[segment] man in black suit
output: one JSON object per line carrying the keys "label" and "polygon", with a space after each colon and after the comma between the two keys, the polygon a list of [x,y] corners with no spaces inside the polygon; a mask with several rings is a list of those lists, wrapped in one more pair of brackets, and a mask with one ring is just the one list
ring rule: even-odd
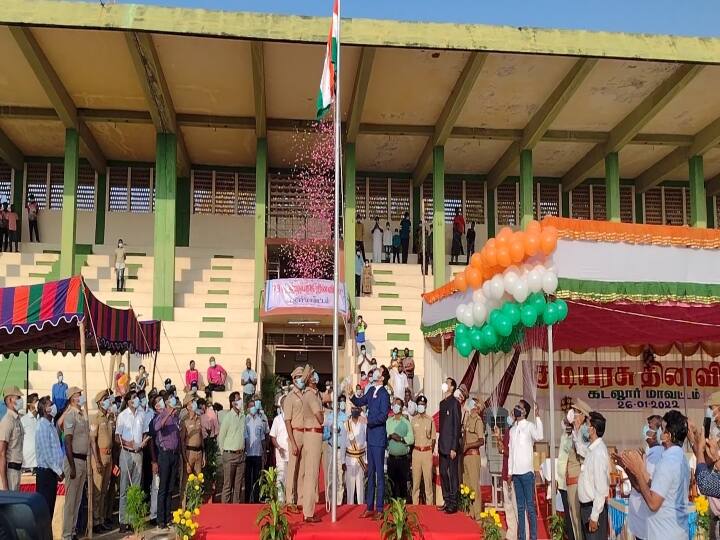
{"label": "man in black suit", "polygon": [[458,507],[459,477],[459,459],[461,451],[461,433],[462,423],[461,410],[462,404],[467,397],[467,390],[462,386],[459,390],[454,379],[448,378],[446,382],[446,397],[440,402],[439,413],[439,438],[438,442],[439,468],[444,505],[440,509],[449,514],[457,513]]}

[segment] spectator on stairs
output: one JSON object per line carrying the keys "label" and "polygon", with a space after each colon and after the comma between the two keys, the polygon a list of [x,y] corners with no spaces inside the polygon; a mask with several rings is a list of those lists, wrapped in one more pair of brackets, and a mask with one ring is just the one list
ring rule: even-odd
{"label": "spectator on stairs", "polygon": [[372,284],[373,280],[372,273],[372,267],[369,261],[366,260],[363,268],[362,275],[362,291],[363,295],[368,296],[372,295]]}
{"label": "spectator on stairs", "polygon": [[62,371],[58,371],[57,376],[57,382],[52,386],[51,393],[51,397],[52,401],[56,406],[57,410],[63,410],[67,401],[66,394],[68,386],[63,380],[64,376]]}
{"label": "spectator on stairs", "polygon": [[8,229],[6,237],[5,251],[10,252],[12,251],[12,244],[14,243],[16,253],[19,252],[18,246],[19,238],[19,234],[17,228],[18,216],[14,209],[14,205],[10,204],[8,212],[6,214],[8,225]]}
{"label": "spectator on stairs", "polygon": [[466,233],[467,251],[467,264],[470,264],[470,259],[475,251],[475,240],[476,238],[475,223],[476,222],[472,221],[469,228]]}
{"label": "spectator on stairs", "polygon": [[406,264],[408,259],[409,239],[410,241],[411,222],[409,218],[409,212],[405,212],[404,216],[400,223],[400,235],[402,255],[402,263]]}
{"label": "spectator on stairs", "polygon": [[114,380],[115,388],[114,386],[114,391],[117,396],[124,396],[128,392],[129,386],[129,380],[124,363],[121,362],[118,367],[118,371],[115,373]]}
{"label": "spectator on stairs", "polygon": [[364,226],[359,216],[356,221],[355,230],[356,249],[362,256],[362,260],[366,259],[364,244]]}
{"label": "spectator on stairs", "polygon": [[148,379],[148,374],[143,365],[138,366],[138,373],[135,378],[136,388],[138,390],[145,390],[147,385]]}
{"label": "spectator on stairs", "polygon": [[115,250],[114,256],[115,254],[114,266],[116,273],[116,290],[120,292],[125,292],[125,280],[126,258],[126,251],[124,246],[123,239],[118,239],[118,246]]}
{"label": "spectator on stairs", "polygon": [[394,393],[394,398],[404,400],[405,396],[405,390],[408,386],[408,379],[403,369],[403,363],[402,359],[398,358],[393,360],[392,359],[390,374],[390,385],[392,386]]}
{"label": "spectator on stairs", "polygon": [[189,391],[192,386],[194,385],[199,388],[200,386],[200,380],[201,376],[198,370],[196,369],[194,360],[189,361],[189,368],[186,372],[185,377],[185,392]]}
{"label": "spectator on stairs", "polygon": [[[368,355],[367,356],[366,346],[363,342],[360,346],[360,353],[358,357],[357,362],[358,371],[367,373],[370,368],[370,359]],[[364,330],[363,332],[363,339],[364,337]]]}
{"label": "spectator on stairs", "polygon": [[257,386],[257,373],[252,368],[252,362],[250,358],[246,358],[246,368],[241,375],[241,383],[243,387],[243,402],[245,407],[255,394]]}
{"label": "spectator on stairs", "polygon": [[386,225],[383,231],[383,254],[384,252],[383,262],[390,262],[390,257],[392,250],[392,230],[389,222],[386,222]]}
{"label": "spectator on stairs", "polygon": [[364,267],[364,257],[361,256],[361,251],[358,247],[356,250],[355,273],[355,295],[358,297],[362,295],[362,289],[361,285],[362,275]]}
{"label": "spectator on stairs", "polygon": [[208,384],[206,389],[208,392],[219,391],[225,391],[225,388],[227,376],[227,372],[221,365],[217,364],[214,356],[211,356],[209,362],[207,373]]}
{"label": "spectator on stairs", "polygon": [[8,221],[7,217],[8,211],[8,202],[3,202],[0,206],[0,252],[5,251],[5,246],[7,242],[8,236]]}
{"label": "spectator on stairs", "polygon": [[459,208],[455,208],[455,216],[453,220],[453,228],[450,264],[455,264],[459,263],[459,256],[463,254],[462,237],[465,233],[465,220],[461,213]]}
{"label": "spectator on stairs", "polygon": [[363,345],[365,342],[365,335],[367,328],[367,323],[363,319],[362,315],[358,315],[356,321],[355,329],[356,337],[356,343],[361,345],[361,351],[363,347],[364,349]]}
{"label": "spectator on stairs", "polygon": [[29,237],[31,242],[33,242],[33,232],[34,234],[35,242],[40,242],[39,236],[38,223],[39,206],[35,199],[33,194],[29,194],[25,207],[28,213]]}
{"label": "spectator on stairs", "polygon": [[374,225],[371,231],[373,242],[373,262],[378,263],[382,262],[383,229],[379,226],[379,218],[376,216]]}

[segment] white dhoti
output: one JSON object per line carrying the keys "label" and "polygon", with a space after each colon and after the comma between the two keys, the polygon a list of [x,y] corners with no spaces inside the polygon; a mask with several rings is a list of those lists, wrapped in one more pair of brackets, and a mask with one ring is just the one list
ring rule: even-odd
{"label": "white dhoti", "polygon": [[361,459],[365,459],[364,455],[365,449],[362,449],[363,456],[352,456],[348,450],[345,461],[346,468],[345,475],[345,481],[347,500],[347,504],[365,504],[364,490],[365,486],[366,470],[361,463]]}
{"label": "white dhoti", "polygon": [[[280,502],[283,503],[285,502],[285,481],[288,464],[288,460],[281,457],[279,452],[276,449],[275,454],[275,466],[277,474],[277,478],[278,496]],[[286,456],[287,458],[287,451]]]}

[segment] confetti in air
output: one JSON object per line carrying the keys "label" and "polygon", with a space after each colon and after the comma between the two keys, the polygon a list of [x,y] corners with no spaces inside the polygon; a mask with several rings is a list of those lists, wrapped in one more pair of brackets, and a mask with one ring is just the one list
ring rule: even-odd
{"label": "confetti in air", "polygon": [[295,228],[289,241],[281,247],[281,253],[288,261],[290,274],[297,278],[324,279],[332,275],[333,268],[332,237],[334,214],[334,134],[332,121],[320,121],[307,131],[296,132],[294,142],[296,159],[292,169],[291,177],[297,183],[298,189],[297,203],[293,211],[301,224]]}

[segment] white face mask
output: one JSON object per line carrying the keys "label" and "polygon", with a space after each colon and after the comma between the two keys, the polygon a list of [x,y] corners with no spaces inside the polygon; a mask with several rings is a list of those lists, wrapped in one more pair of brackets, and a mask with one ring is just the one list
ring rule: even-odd
{"label": "white face mask", "polygon": [[237,410],[241,410],[242,408],[242,401],[238,400],[236,400],[233,404],[234,408]]}
{"label": "white face mask", "polygon": [[210,367],[215,367],[216,364],[215,361],[211,361],[210,363]]}
{"label": "white face mask", "polygon": [[575,417],[575,413],[574,409],[569,409],[566,415],[567,422],[573,425]]}
{"label": "white face mask", "polygon": [[54,418],[57,414],[57,408],[55,404],[53,403],[50,410],[50,415]]}
{"label": "white face mask", "polygon": [[78,403],[80,407],[83,407],[85,405],[86,401],[86,399],[84,395],[82,395],[79,397],[79,401]]}
{"label": "white face mask", "polygon": [[58,383],[62,383],[63,381],[63,375],[59,375],[57,378]]}
{"label": "white face mask", "polygon": [[426,406],[422,404],[421,404],[417,406],[417,412],[420,414],[424,414],[426,409]]}
{"label": "white face mask", "polygon": [[161,410],[165,409],[166,406],[164,400],[161,398],[156,405],[158,409],[159,408]]}
{"label": "white face mask", "polygon": [[119,372],[122,373],[126,372],[125,371],[125,367],[124,366],[120,366],[119,368]]}
{"label": "white face mask", "polygon": [[453,394],[453,396],[457,399],[461,399],[462,397],[462,395],[459,389],[456,389]]}
{"label": "white face mask", "polygon": [[399,414],[401,410],[401,406],[397,404],[393,404],[392,409],[394,414]]}
{"label": "white face mask", "polygon": [[447,393],[447,392],[449,388],[448,384],[445,381],[441,386],[441,390],[443,394]]}

